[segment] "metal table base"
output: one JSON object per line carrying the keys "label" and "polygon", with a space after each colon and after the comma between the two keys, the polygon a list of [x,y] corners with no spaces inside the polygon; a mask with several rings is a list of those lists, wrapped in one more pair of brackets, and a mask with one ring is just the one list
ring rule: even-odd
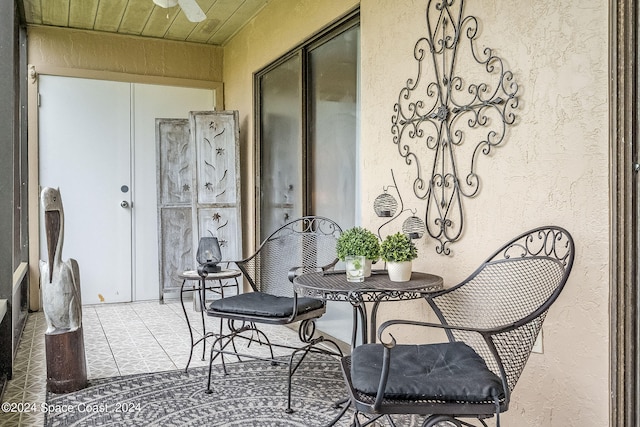
{"label": "metal table base", "polygon": [[[211,291],[219,294],[224,299],[224,288],[235,287],[237,293],[239,293],[239,288],[238,277],[242,276],[239,270],[226,269],[216,273],[211,273],[205,278],[200,277],[196,271],[191,270],[180,273],[178,277],[183,280],[180,290],[180,300],[182,308],[187,324],[190,336],[191,345],[189,358],[185,368],[186,373],[192,359],[194,347],[201,342],[203,343],[202,360],[205,361],[206,339],[213,336],[212,334],[207,335],[204,316],[206,297],[206,291]],[[194,292],[198,294],[202,327],[202,337],[194,341],[194,335],[193,328],[189,319],[184,302],[184,292]],[[222,283],[227,279],[234,279],[234,283]],[[221,319],[220,331],[222,331],[222,321]],[[206,282],[213,282],[208,284]]]}

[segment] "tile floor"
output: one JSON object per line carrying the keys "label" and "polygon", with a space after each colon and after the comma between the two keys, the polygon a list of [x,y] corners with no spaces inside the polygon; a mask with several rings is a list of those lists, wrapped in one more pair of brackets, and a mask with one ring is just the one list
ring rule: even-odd
{"label": "tile floor", "polygon": [[[185,367],[189,356],[190,339],[182,306],[178,300],[167,300],[164,305],[156,301],[121,304],[83,306],[83,327],[88,379],[142,373],[181,369]],[[2,401],[21,405],[23,410],[14,412],[0,411],[0,426],[6,427],[33,426],[42,426],[44,417],[40,406],[45,402],[46,374],[46,365],[44,343],[45,320],[42,311],[29,314],[15,360],[13,378],[8,383]],[[294,343],[298,341],[296,332],[284,326],[262,327],[273,342],[284,343]],[[195,340],[202,336],[200,312],[195,311],[190,300],[185,304],[190,321],[194,329]],[[208,363],[201,360],[203,345],[197,345],[190,366],[202,366]],[[219,331],[219,320],[205,317],[207,331]],[[266,349],[253,345],[250,352],[255,353]]]}

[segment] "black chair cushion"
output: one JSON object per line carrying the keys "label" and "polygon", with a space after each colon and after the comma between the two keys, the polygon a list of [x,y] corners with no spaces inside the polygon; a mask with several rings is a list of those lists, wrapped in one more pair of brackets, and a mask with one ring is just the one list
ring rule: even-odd
{"label": "black chair cushion", "polygon": [[[293,297],[286,297],[276,296],[260,292],[249,292],[216,300],[211,303],[209,307],[208,312],[224,313],[272,318],[286,318],[291,316],[293,312]],[[311,298],[298,298],[298,314],[302,314],[313,310],[320,309],[324,306],[322,300]]]}
{"label": "black chair cushion", "polygon": [[[432,399],[446,401],[493,402],[504,397],[502,383],[499,377],[488,369],[483,359],[469,346],[461,342],[418,345],[398,345],[391,349],[391,357],[389,377],[384,397],[404,399]],[[383,346],[379,344],[365,344],[355,348],[352,354],[351,373],[354,388],[367,394],[376,394],[381,373],[383,356]]]}

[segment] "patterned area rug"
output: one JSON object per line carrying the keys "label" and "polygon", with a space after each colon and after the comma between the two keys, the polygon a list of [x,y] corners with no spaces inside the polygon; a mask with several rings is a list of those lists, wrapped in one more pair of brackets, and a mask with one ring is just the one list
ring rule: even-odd
{"label": "patterned area rug", "polygon": [[[287,365],[282,364],[274,366],[264,361],[251,361],[227,364],[228,375],[225,376],[220,365],[214,365],[212,377],[212,394],[205,394],[208,367],[190,368],[187,374],[183,370],[94,380],[90,380],[87,388],[73,393],[59,394],[47,393],[47,405],[48,411],[45,415],[45,427],[64,426],[292,426],[308,427],[326,425],[340,412],[333,407],[333,402],[347,395],[338,361],[328,356],[311,355],[301,364],[293,379],[292,400],[293,414],[285,414],[287,395]],[[348,426],[350,417],[348,413],[335,426]]]}

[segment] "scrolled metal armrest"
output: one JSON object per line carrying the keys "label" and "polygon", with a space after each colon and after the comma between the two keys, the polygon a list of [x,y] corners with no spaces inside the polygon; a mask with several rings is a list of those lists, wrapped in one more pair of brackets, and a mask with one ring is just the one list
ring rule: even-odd
{"label": "scrolled metal armrest", "polygon": [[298,276],[297,271],[304,267],[299,266],[301,267],[292,267],[288,272],[288,277],[289,281],[293,283],[294,279]]}
{"label": "scrolled metal armrest", "polygon": [[[293,283],[294,279],[299,275],[297,272],[299,270],[305,268],[308,270],[310,268],[301,266],[299,267],[294,267],[290,269],[288,273],[288,277],[289,281]],[[335,264],[336,263],[325,266],[315,268],[315,271],[320,272],[331,270]]]}
{"label": "scrolled metal armrest", "polygon": [[396,325],[401,325],[425,327],[449,330],[454,330],[477,333],[483,336],[492,335],[493,329],[484,329],[450,325],[428,322],[405,320],[389,320],[381,324],[378,329],[377,335],[380,342],[383,343],[382,335],[386,328]]}
{"label": "scrolled metal armrest", "polygon": [[391,358],[391,351],[393,347],[395,347],[397,342],[395,338],[391,333],[389,333],[390,341],[384,342],[381,338],[380,341],[383,347],[383,360],[379,382],[378,387],[376,394],[376,398],[374,402],[374,410],[378,411],[381,405],[384,398],[385,391],[389,373]]}

